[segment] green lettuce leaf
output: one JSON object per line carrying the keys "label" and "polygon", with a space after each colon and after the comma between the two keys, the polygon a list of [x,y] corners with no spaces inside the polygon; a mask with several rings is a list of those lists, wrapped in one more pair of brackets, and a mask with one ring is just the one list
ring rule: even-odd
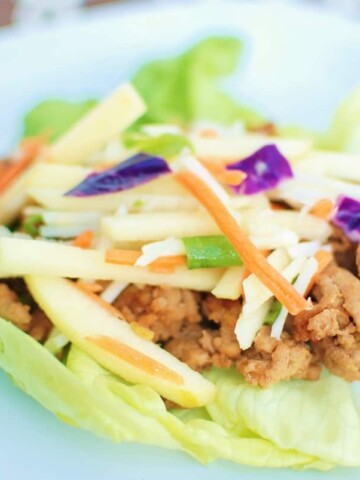
{"label": "green lettuce leaf", "polygon": [[278,446],[296,450],[316,456],[325,462],[349,466],[360,466],[360,415],[354,403],[350,384],[338,377],[325,373],[321,380],[312,382],[299,380],[281,382],[267,389],[263,389],[240,382],[237,374],[233,371],[213,370],[208,376],[219,388],[218,400],[207,408],[210,415],[219,424],[230,431],[242,431],[244,426],[261,437],[271,440]]}
{"label": "green lettuce leaf", "polygon": [[227,124],[237,121],[242,121],[248,126],[256,126],[264,123],[264,118],[252,109],[242,105],[225,93],[219,87],[219,80],[235,71],[243,45],[238,39],[231,37],[212,37],[204,40],[180,56],[173,58],[151,62],[140,69],[133,79],[133,83],[143,97],[148,106],[148,111],[142,119],[140,123],[161,123],[176,122],[182,125],[186,125],[195,120],[208,120],[223,124]]}
{"label": "green lettuce leaf", "polygon": [[[205,463],[220,458],[254,466],[284,467],[289,466],[299,468],[314,467],[323,469],[329,467],[329,463],[325,462],[313,455],[300,452],[287,447],[281,448],[271,441],[249,432],[246,428],[237,431],[225,428],[203,409],[197,409],[185,415],[184,412],[168,412],[160,396],[148,387],[137,385],[130,385],[105,370],[83,352],[72,346],[67,357],[66,367],[37,342],[7,321],[0,319],[0,366],[11,375],[17,385],[60,418],[74,426],[81,427],[116,441],[134,441],[153,444],[168,448],[184,450]],[[239,422],[245,424],[240,410],[237,414]],[[220,399],[224,395],[219,391]]]}
{"label": "green lettuce leaf", "polygon": [[166,159],[171,159],[177,155],[185,148],[192,150],[193,147],[188,139],[182,135],[166,133],[155,137],[147,135],[140,131],[135,132],[135,131],[130,130],[122,133],[122,142],[127,149],[135,149],[141,152],[160,156]]}
{"label": "green lettuce leaf", "polygon": [[61,100],[49,99],[39,104],[27,113],[24,119],[23,136],[27,137],[40,135],[44,135],[48,138],[50,142],[54,141],[64,133],[82,117],[86,113],[96,105],[97,100],[88,100],[81,102],[72,102]]}
{"label": "green lettuce leaf", "polygon": [[331,149],[345,151],[355,153],[360,153],[360,85],[338,108],[335,113],[334,117],[327,136],[327,147]]}

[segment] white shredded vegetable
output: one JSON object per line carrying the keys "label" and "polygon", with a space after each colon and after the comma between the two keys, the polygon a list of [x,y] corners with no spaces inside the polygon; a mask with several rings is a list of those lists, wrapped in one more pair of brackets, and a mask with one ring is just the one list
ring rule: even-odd
{"label": "white shredded vegetable", "polygon": [[69,341],[63,333],[55,327],[54,326],[44,344],[44,348],[46,348],[51,354],[55,355],[59,354],[62,350],[69,342]]}
{"label": "white shredded vegetable", "polygon": [[[302,271],[299,274],[294,284],[294,288],[301,294],[304,295],[306,291],[311,280],[315,274],[318,268],[318,264],[317,260],[313,256],[306,261]],[[271,332],[271,336],[275,338],[280,339],[285,323],[288,313],[289,312],[283,306],[278,316],[272,326]]]}
{"label": "white shredded vegetable", "polygon": [[191,155],[186,153],[179,156],[176,161],[172,163],[172,169],[175,171],[185,169],[203,180],[207,185],[216,195],[220,199],[224,205],[229,206],[230,204],[230,198],[225,190],[213,176],[195,157]]}
{"label": "white shredded vegetable", "polygon": [[113,281],[101,292],[100,297],[107,302],[111,304],[129,284],[128,283]]}
{"label": "white shredded vegetable", "polygon": [[166,256],[185,255],[186,252],[184,244],[180,239],[174,237],[170,237],[165,240],[148,244],[142,247],[142,254],[135,263],[136,266],[147,266],[160,257]]}
{"label": "white shredded vegetable", "polygon": [[311,241],[309,242],[301,242],[295,245],[291,246],[290,245],[287,249],[288,254],[290,255],[291,259],[294,259],[303,256],[310,257],[314,255],[320,248],[321,246],[320,242],[316,241]]}
{"label": "white shredded vegetable", "polygon": [[243,307],[240,315],[236,324],[235,330],[235,334],[237,338],[240,348],[243,350],[250,348],[254,340],[257,333],[263,324],[273,302],[272,299],[270,299],[255,308],[248,309],[248,305],[246,303]]}
{"label": "white shredded vegetable", "polygon": [[46,238],[50,238],[69,239],[74,238],[84,232],[84,231],[91,230],[91,225],[87,224],[82,224],[76,225],[44,225],[39,228],[40,236]]}

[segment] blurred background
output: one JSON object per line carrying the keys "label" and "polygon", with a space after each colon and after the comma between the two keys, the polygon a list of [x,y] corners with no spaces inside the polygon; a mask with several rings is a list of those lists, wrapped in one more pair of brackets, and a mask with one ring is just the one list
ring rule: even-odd
{"label": "blurred background", "polygon": [[[112,8],[116,9],[128,6],[141,8],[141,5],[148,4],[167,6],[172,3],[192,3],[219,2],[222,0],[0,0],[0,26],[8,26],[16,24],[27,27],[39,22],[47,22],[65,18],[69,16],[80,15],[88,9],[95,9],[98,11],[102,8],[108,9]],[[360,0],[278,0],[278,3],[301,3],[334,10],[341,14],[360,18]],[[250,3],[265,3],[274,0],[236,0],[239,2],[244,1]]]}

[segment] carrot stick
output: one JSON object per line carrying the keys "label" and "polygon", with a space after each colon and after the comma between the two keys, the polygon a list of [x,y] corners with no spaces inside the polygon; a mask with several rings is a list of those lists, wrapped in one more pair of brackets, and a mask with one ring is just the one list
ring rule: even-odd
{"label": "carrot stick", "polygon": [[[175,266],[186,265],[186,256],[182,255],[175,255],[173,256],[166,256],[158,258],[148,265],[149,269],[154,272],[161,273],[173,273]],[[139,257],[143,254],[141,251],[126,250],[116,249],[108,249],[105,253],[105,262],[112,263],[124,265],[134,265]]]}
{"label": "carrot stick", "polygon": [[258,277],[263,283],[285,307],[292,314],[296,314],[305,309],[309,308],[309,304],[282,275],[278,272],[267,262],[265,257],[255,246],[239,226],[235,218],[231,215],[226,207],[204,181],[189,171],[175,173],[176,177],[203,205],[214,219],[220,229],[232,244],[234,248],[241,257],[248,269]]}
{"label": "carrot stick", "polygon": [[105,262],[112,263],[124,265],[134,265],[135,263],[142,254],[141,251],[126,250],[116,249],[108,249],[105,253]]}
{"label": "carrot stick", "polygon": [[219,182],[224,184],[229,185],[237,186],[241,184],[246,177],[246,173],[239,170],[227,170],[225,165],[205,160],[201,160],[201,163],[216,177]]}
{"label": "carrot stick", "polygon": [[331,200],[324,198],[325,199],[321,199],[314,204],[310,211],[311,214],[323,219],[328,219],[331,215],[335,208],[334,204]]}
{"label": "carrot stick", "polygon": [[313,276],[309,284],[305,293],[305,297],[309,294],[317,280],[319,276],[325,269],[333,260],[334,259],[333,254],[324,250],[320,250],[314,255],[318,263],[318,268],[316,272]]}
{"label": "carrot stick", "polygon": [[24,170],[36,159],[40,152],[44,144],[43,141],[38,138],[31,139],[27,139],[22,142],[20,146],[20,158],[11,162],[7,168],[2,173],[0,179],[0,193],[8,187],[12,181],[14,181],[21,173]]}
{"label": "carrot stick", "polygon": [[154,359],[126,344],[114,338],[103,335],[97,335],[95,336],[89,336],[85,337],[87,341],[113,355],[125,362],[138,368],[146,373],[174,383],[180,385],[184,383],[184,379],[181,375]]}
{"label": "carrot stick", "polygon": [[93,232],[90,230],[88,230],[83,232],[79,235],[72,241],[72,245],[81,248],[86,249],[90,248],[93,240]]}
{"label": "carrot stick", "polygon": [[186,263],[186,256],[184,255],[175,255],[171,256],[167,256],[161,257],[153,261],[149,266],[152,267],[152,266],[159,267],[174,267],[187,264]]}
{"label": "carrot stick", "polygon": [[219,135],[217,131],[213,129],[209,128],[205,129],[204,129],[200,132],[200,136],[203,138],[217,138]]}

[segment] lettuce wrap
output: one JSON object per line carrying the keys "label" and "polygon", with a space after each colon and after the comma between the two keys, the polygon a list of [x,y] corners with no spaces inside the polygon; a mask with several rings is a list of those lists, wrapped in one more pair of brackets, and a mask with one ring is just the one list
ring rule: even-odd
{"label": "lettuce wrap", "polygon": [[[218,388],[215,401],[205,407],[190,409],[167,409],[161,396],[150,387],[130,384],[105,369],[74,345],[70,345],[66,356],[61,362],[39,343],[4,319],[0,319],[0,365],[10,376],[16,385],[65,422],[117,442],[138,442],[186,452],[205,464],[220,458],[255,467],[285,467],[326,470],[336,466],[360,466],[360,403],[349,383],[327,372],[318,381],[290,380],[265,389],[247,384],[239,373],[231,369],[212,369],[204,375]],[[175,58],[153,62],[142,68],[134,77],[134,83],[149,106],[148,112],[124,136],[123,140],[152,153],[171,157],[189,143],[180,136],[164,137],[155,141],[138,131],[146,123],[163,123],[176,121],[180,126],[202,119],[226,125],[239,121],[254,129],[267,121],[262,115],[239,103],[218,88],[219,79],[235,70],[242,45],[238,40],[231,38],[213,38],[204,41],[184,54]],[[97,103],[92,100],[74,104],[60,100],[51,100],[42,103],[26,115],[24,126],[24,136],[49,134],[49,141],[57,139]],[[359,90],[338,111],[329,131],[320,137],[313,133],[300,131],[299,135],[308,137],[330,148],[341,150],[359,151]]]}

